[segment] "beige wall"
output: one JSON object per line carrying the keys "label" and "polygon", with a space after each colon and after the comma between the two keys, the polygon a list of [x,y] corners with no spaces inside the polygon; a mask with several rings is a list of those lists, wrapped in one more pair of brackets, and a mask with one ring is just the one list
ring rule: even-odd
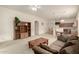
{"label": "beige wall", "polygon": [[[47,28],[48,30],[47,25],[47,21],[44,19],[37,16],[32,15],[20,12],[21,11],[17,11],[5,8],[1,7],[0,8],[0,42],[9,40],[13,40],[14,36],[14,30],[13,26],[14,22],[13,24],[14,18],[15,16],[19,17],[20,20],[23,21],[31,22],[31,30],[32,28],[31,33],[32,37],[35,33],[34,30],[35,32],[34,23],[35,20],[39,21],[39,34],[41,34],[47,32]],[[44,23],[44,25],[41,24]]]}
{"label": "beige wall", "polygon": [[77,27],[78,33],[78,37],[79,35],[79,11],[76,18],[76,19],[78,23],[77,26],[78,24],[78,29]]}
{"label": "beige wall", "polygon": [[79,35],[79,17],[78,19],[78,37]]}

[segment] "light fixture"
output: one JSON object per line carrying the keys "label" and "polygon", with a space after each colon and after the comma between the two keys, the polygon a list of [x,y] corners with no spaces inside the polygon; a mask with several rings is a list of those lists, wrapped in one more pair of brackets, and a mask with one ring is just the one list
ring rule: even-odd
{"label": "light fixture", "polygon": [[65,21],[63,19],[59,21],[62,23]]}
{"label": "light fixture", "polygon": [[32,8],[33,11],[37,11],[37,8],[33,7]]}
{"label": "light fixture", "polygon": [[41,7],[39,5],[33,5],[29,7],[34,11],[36,11]]}

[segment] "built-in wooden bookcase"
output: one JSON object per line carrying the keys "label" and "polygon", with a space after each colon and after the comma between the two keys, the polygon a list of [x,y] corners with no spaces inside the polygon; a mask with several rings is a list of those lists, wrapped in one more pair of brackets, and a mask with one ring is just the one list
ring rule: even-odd
{"label": "built-in wooden bookcase", "polygon": [[15,28],[14,32],[15,30],[15,39],[23,39],[28,37],[31,36],[31,23],[29,22],[20,22],[16,25],[15,23],[14,29]]}

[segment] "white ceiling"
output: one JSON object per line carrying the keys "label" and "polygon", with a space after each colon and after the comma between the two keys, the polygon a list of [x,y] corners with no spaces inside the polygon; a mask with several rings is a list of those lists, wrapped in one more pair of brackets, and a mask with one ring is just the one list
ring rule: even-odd
{"label": "white ceiling", "polygon": [[48,19],[61,18],[74,18],[77,14],[78,10],[78,6],[77,5],[73,6],[75,5],[40,5],[41,8],[36,11],[38,12],[36,12],[32,10],[31,9],[29,5],[6,5],[1,7],[4,7],[12,9],[17,10],[22,12],[31,14],[36,15],[43,18]]}

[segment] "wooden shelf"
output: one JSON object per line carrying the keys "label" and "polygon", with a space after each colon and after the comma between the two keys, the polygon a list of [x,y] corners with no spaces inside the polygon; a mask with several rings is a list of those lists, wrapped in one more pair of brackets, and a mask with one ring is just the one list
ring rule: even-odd
{"label": "wooden shelf", "polygon": [[[21,39],[26,38],[30,36],[31,36],[31,23],[29,22],[20,22],[20,24],[19,22],[17,26],[15,26],[15,39]],[[26,26],[26,24],[27,24],[27,25]]]}

